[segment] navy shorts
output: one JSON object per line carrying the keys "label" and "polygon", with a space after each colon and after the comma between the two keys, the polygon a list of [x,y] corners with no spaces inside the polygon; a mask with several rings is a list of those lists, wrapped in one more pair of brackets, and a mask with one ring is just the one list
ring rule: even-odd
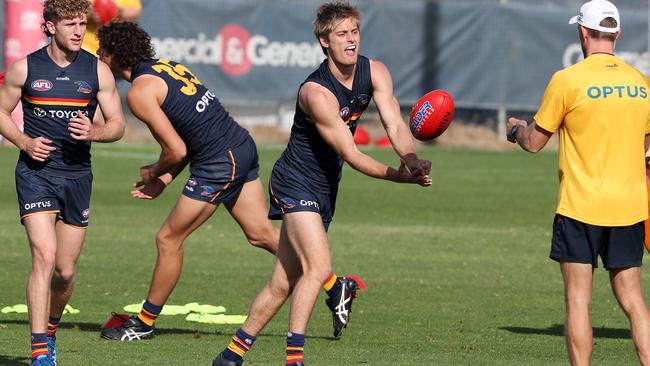
{"label": "navy shorts", "polygon": [[276,164],[273,169],[269,182],[270,206],[268,217],[273,220],[280,220],[285,213],[300,212],[315,212],[320,214],[323,225],[326,231],[327,231],[334,215],[338,185],[331,187],[329,191],[323,192],[310,187],[306,179],[299,174],[293,172],[288,168],[280,166]]}
{"label": "navy shorts", "polygon": [[191,174],[183,190],[183,195],[196,200],[218,204],[219,203],[235,201],[239,195],[244,184],[258,178],[259,167],[257,150],[253,139],[249,136],[247,140],[241,145],[228,151],[221,156],[211,160],[190,165]]}
{"label": "navy shorts", "polygon": [[93,174],[89,172],[81,177],[69,178],[54,176],[43,171],[30,169],[26,164],[19,162],[16,167],[15,177],[21,220],[30,215],[46,213],[58,213],[58,218],[71,225],[87,228],[89,220],[89,209],[92,186]]}
{"label": "navy shorts", "polygon": [[645,232],[644,222],[622,227],[607,227],[591,225],[560,215],[556,215],[554,223],[550,258],[559,262],[562,261],[578,263],[592,264],[593,268],[598,268],[598,256],[600,256],[606,270],[621,268],[640,267],[642,262]]}

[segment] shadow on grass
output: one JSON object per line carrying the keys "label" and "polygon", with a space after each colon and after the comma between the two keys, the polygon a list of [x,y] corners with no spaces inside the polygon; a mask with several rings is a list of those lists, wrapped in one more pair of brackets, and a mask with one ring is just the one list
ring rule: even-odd
{"label": "shadow on grass", "polygon": [[[213,331],[207,331],[195,329],[163,328],[155,328],[155,336],[168,335],[176,335],[189,334],[193,335],[202,334],[224,336],[230,337],[234,334],[231,330],[227,331],[221,331],[217,330]],[[100,325],[96,323],[91,323],[71,322],[69,323],[60,323],[57,329],[73,329],[86,332],[96,332],[99,337]],[[0,320],[0,325],[23,325],[28,326],[28,320]],[[337,341],[340,339],[330,336],[324,336],[312,335],[307,337],[311,339],[319,339]],[[286,338],[286,333],[279,334],[269,333],[262,333],[256,337],[277,337]],[[0,365],[5,365],[5,363],[0,362]],[[4,361],[1,357],[0,361]]]}
{"label": "shadow on grass", "polygon": [[13,366],[21,366],[30,365],[31,361],[31,358],[26,356],[25,357],[21,357],[6,355],[1,355],[0,353],[0,365]]}
{"label": "shadow on grass", "polygon": [[[524,334],[533,334],[557,336],[563,336],[564,327],[563,324],[556,324],[546,328],[509,327],[499,327],[499,329],[508,331],[513,333]],[[631,339],[630,331],[627,329],[622,329],[599,327],[593,327],[593,337],[596,338],[623,339]]]}

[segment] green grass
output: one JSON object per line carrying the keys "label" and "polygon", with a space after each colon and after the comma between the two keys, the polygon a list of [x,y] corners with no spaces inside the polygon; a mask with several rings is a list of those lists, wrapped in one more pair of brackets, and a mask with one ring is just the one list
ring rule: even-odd
{"label": "green grass", "polygon": [[[359,274],[370,287],[355,304],[352,323],[340,341],[331,338],[331,318],[320,296],[307,333],[306,360],[309,365],[558,365],[567,363],[562,331],[564,305],[561,278],[557,264],[547,258],[557,185],[555,153],[532,155],[521,152],[482,152],[429,147],[421,150],[421,156],[433,160],[434,185],[428,189],[373,180],[346,167],[330,236],[334,267],[338,274]],[[154,235],[183,187],[184,175],[159,199],[149,202],[133,200],[128,193],[141,165],[156,160],[158,150],[155,146],[93,145],[95,176],[90,229],[78,267],[78,282],[71,304],[82,313],[65,316],[58,332],[60,365],[208,365],[238,327],[187,323],[182,316],[162,316],[157,323],[157,337],[148,342],[121,343],[99,339],[99,327],[113,311],[120,311],[122,306],[139,301],[146,295],[155,257]],[[229,314],[245,314],[253,297],[269,277],[274,259],[265,252],[250,247],[236,224],[223,209],[187,240],[183,276],[168,303],[179,304],[195,301],[227,307]],[[0,257],[0,307],[25,302],[24,293],[30,266],[30,255],[23,228],[19,223],[13,175],[16,150],[0,147],[0,236],[3,253]],[[606,272],[600,269],[595,275],[592,318],[595,329],[594,365],[635,364],[636,359],[625,319],[610,292]],[[29,349],[27,315],[0,314],[0,365],[27,365]],[[287,315],[286,306],[266,328],[247,357],[247,365],[283,365]],[[265,182],[281,148],[261,148],[261,176]],[[392,151],[370,150],[371,155],[394,166],[397,159]]]}

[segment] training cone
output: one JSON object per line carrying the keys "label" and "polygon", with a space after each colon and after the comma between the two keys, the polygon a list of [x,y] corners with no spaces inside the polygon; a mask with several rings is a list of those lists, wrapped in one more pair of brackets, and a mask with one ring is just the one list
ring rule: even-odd
{"label": "training cone", "polygon": [[111,316],[101,327],[102,330],[105,329],[115,328],[120,326],[126,322],[129,318],[129,315],[127,314],[112,313]]}
{"label": "training cone", "polygon": [[382,137],[377,139],[374,144],[376,145],[374,146],[385,148],[390,148],[392,145],[388,136],[384,136]]}
{"label": "training cone", "polygon": [[354,136],[354,141],[356,145],[368,145],[370,142],[370,136],[368,132],[362,125],[358,125],[356,128]]}

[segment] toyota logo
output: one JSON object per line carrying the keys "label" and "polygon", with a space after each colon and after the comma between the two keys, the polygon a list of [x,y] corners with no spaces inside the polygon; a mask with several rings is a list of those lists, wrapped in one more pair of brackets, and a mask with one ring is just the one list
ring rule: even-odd
{"label": "toyota logo", "polygon": [[35,108],[34,109],[34,114],[38,117],[44,117],[46,115],[46,111],[44,109],[37,107]]}

